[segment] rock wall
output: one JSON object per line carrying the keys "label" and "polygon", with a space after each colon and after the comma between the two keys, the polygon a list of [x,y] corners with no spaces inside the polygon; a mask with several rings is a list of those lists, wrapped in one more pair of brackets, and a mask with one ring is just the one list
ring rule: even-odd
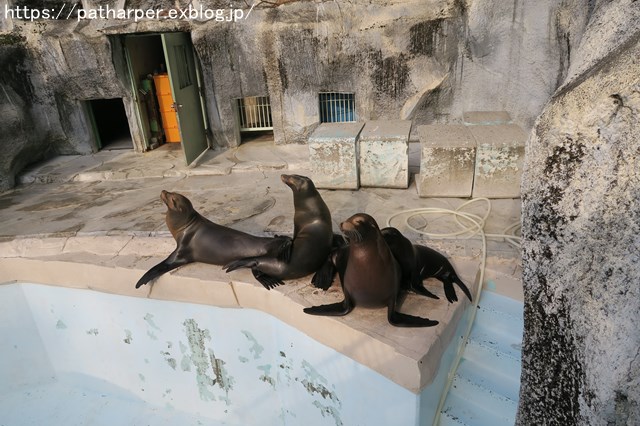
{"label": "rock wall", "polygon": [[428,94],[441,86],[454,63],[457,55],[457,33],[461,24],[459,7],[454,0],[408,0],[403,2],[294,2],[278,7],[254,10],[249,20],[240,24],[209,22],[194,29],[193,39],[204,69],[213,71],[213,78],[208,81],[206,94],[215,100],[214,110],[219,112],[220,124],[216,144],[231,146],[239,144],[233,100],[240,97],[270,95],[276,143],[306,143],[308,136],[319,123],[319,109],[318,92],[354,92],[357,120],[412,118]]}
{"label": "rock wall", "polygon": [[[534,4],[520,0],[509,3],[486,0],[355,0],[350,2],[293,0],[261,3],[252,9],[243,8],[247,18],[237,22],[196,19],[157,19],[147,20],[89,19],[77,21],[75,13],[68,19],[43,19],[39,20],[3,19],[0,34],[24,39],[26,78],[35,93],[23,102],[36,130],[20,135],[14,126],[10,137],[17,141],[33,141],[33,150],[43,153],[83,154],[98,149],[91,133],[84,102],[90,99],[123,98],[136,150],[146,150],[135,107],[119,34],[189,31],[201,65],[211,142],[218,147],[237,146],[240,140],[234,103],[239,97],[270,95],[276,143],[304,143],[319,123],[318,91],[343,91],[355,93],[356,114],[359,121],[379,119],[412,119],[415,130],[421,124],[460,122],[465,110],[508,110],[517,123],[528,129],[570,67],[570,47],[580,33],[593,0],[543,0]],[[165,1],[155,2],[153,8],[227,8],[231,6],[222,0]],[[149,8],[147,2],[140,0],[83,1],[82,7]],[[42,8],[44,3],[26,0],[19,4]],[[48,0],[47,5],[61,8],[62,0]],[[0,0],[0,9],[13,4],[10,0]],[[27,155],[30,162],[41,158]]]}
{"label": "rock wall", "polygon": [[0,117],[2,117],[2,130],[0,130],[0,145],[3,150],[3,154],[0,158],[0,191],[13,187],[16,172],[35,159],[41,159],[48,148],[46,144],[34,137],[31,131],[34,126],[31,113],[31,107],[35,94],[29,78],[29,71],[26,65],[29,53],[24,44],[24,39],[14,35],[0,36],[0,63],[3,64],[3,69],[0,73]]}
{"label": "rock wall", "polygon": [[523,181],[523,254],[525,301],[525,326],[522,381],[517,425],[541,424],[640,425],[640,334],[638,327],[640,306],[640,77],[640,4],[632,0],[613,2],[591,2],[585,33],[570,44],[571,62],[566,71],[567,79],[540,116],[527,145],[525,175]]}

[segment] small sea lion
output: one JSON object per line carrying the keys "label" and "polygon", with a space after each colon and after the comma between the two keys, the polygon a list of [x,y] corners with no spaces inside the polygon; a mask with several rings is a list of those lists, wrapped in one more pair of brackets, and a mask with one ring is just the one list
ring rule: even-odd
{"label": "small sea lion", "polygon": [[374,308],[386,306],[388,320],[391,325],[402,327],[424,327],[435,326],[439,322],[423,318],[404,314],[397,311],[398,300],[402,291],[401,283],[402,279],[401,268],[384,239],[375,220],[370,215],[359,213],[352,216],[339,226],[350,243],[336,252],[332,258],[337,269],[345,298],[342,302],[305,308],[304,312],[311,315],[334,316],[342,316],[347,314],[356,306]]}
{"label": "small sea lion", "polygon": [[[395,228],[389,227],[381,230],[382,235],[403,268],[403,288],[425,295],[438,298],[423,287],[423,281],[428,278],[436,278],[442,282],[447,300],[451,303],[458,301],[457,295],[453,283],[457,284],[471,302],[472,298],[469,290],[456,273],[452,265],[445,256],[433,249],[422,245],[413,244]],[[405,279],[410,276],[409,282]]]}
{"label": "small sea lion", "polygon": [[234,261],[224,266],[228,272],[241,268],[251,268],[253,275],[265,288],[270,289],[282,284],[283,280],[300,278],[315,272],[319,270],[329,255],[333,242],[332,221],[330,212],[311,179],[304,176],[283,174],[280,179],[290,187],[293,193],[294,209],[294,232],[290,260],[286,261],[273,255],[262,255]]}
{"label": "small sea lion", "polygon": [[167,258],[147,271],[136,284],[136,289],[165,273],[184,265],[194,262],[199,262],[217,265],[224,265],[235,260],[251,256],[270,255],[286,261],[290,255],[292,239],[284,236],[266,237],[258,237],[214,223],[200,215],[193,207],[192,203],[183,195],[162,190],[161,198],[167,207],[166,218],[167,227],[176,241],[177,247]]}
{"label": "small sea lion", "polygon": [[420,270],[417,264],[417,256],[413,245],[410,240],[400,233],[400,231],[392,227],[388,227],[381,230],[382,235],[401,267],[402,273],[402,282],[401,286],[404,291],[412,291],[418,294],[435,299],[440,298],[427,290],[423,285],[423,280],[420,276]]}

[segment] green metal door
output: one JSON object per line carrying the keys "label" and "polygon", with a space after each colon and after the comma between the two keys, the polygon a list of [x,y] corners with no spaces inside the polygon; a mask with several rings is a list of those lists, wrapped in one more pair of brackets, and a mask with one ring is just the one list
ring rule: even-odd
{"label": "green metal door", "polygon": [[196,71],[196,65],[191,42],[187,33],[166,33],[161,34],[164,52],[167,63],[167,69],[175,103],[173,108],[177,111],[178,122],[181,138],[181,142],[187,165],[190,164],[208,148],[205,131]]}

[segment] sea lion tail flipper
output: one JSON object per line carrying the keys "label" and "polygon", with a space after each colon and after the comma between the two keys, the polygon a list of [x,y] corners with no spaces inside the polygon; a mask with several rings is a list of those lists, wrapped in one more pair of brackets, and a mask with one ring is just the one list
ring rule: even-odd
{"label": "sea lion tail flipper", "polygon": [[348,314],[353,308],[353,307],[349,300],[346,297],[345,300],[341,302],[331,304],[309,307],[303,309],[303,313],[304,312],[311,315],[326,316],[343,316]]}
{"label": "sea lion tail flipper", "polygon": [[417,294],[425,296],[431,298],[435,299],[439,299],[439,297],[428,290],[423,285],[422,281],[417,273],[417,271],[413,271],[411,279],[409,286],[411,290]]}
{"label": "sea lion tail flipper", "polygon": [[436,295],[432,293],[423,286],[421,284],[420,286],[416,286],[412,287],[412,289],[415,293],[431,298],[435,299],[439,299],[440,298]]}
{"label": "sea lion tail flipper", "polygon": [[268,290],[269,290],[285,283],[281,280],[264,273],[258,269],[252,268],[252,273],[257,281],[259,282]]}
{"label": "sea lion tail flipper", "polygon": [[455,291],[451,277],[447,276],[442,279],[444,291],[445,291],[445,295],[449,303],[457,302],[458,300],[457,295]]}
{"label": "sea lion tail flipper", "polygon": [[430,320],[426,318],[419,317],[405,314],[395,311],[390,311],[388,315],[388,320],[391,325],[398,327],[429,327],[437,325],[439,322],[434,320]]}
{"label": "sea lion tail flipper", "polygon": [[455,273],[452,278],[454,283],[457,284],[467,297],[470,301],[472,301],[472,297],[470,292],[468,288]]}

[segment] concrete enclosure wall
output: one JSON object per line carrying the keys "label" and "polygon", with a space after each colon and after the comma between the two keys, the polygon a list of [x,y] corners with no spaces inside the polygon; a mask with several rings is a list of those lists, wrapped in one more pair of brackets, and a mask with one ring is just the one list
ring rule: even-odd
{"label": "concrete enclosure wall", "polygon": [[[464,110],[508,110],[517,123],[529,128],[567,69],[566,28],[578,18],[563,19],[563,6],[549,0],[531,6],[520,0],[507,4],[484,0],[451,0],[357,1],[347,3],[294,1],[279,5],[264,2],[253,9],[242,9],[243,19],[234,23],[200,19],[153,19],[149,20],[87,19],[78,21],[75,13],[69,19],[32,21],[6,15],[0,28],[0,55],[16,58],[2,62],[2,109],[14,119],[3,122],[3,137],[14,141],[15,151],[0,159],[0,188],[12,187],[14,176],[24,165],[54,154],[82,154],[97,150],[82,101],[92,99],[123,98],[136,151],[145,149],[140,123],[134,109],[136,100],[129,82],[120,35],[182,31],[189,31],[202,69],[206,109],[212,145],[223,147],[240,144],[234,101],[238,97],[267,95],[271,98],[275,143],[303,143],[319,123],[318,91],[353,91],[358,121],[381,119],[412,119],[415,130],[418,124],[460,122]],[[230,9],[225,1],[188,2],[193,7]],[[121,8],[119,1],[101,2],[101,7]],[[146,7],[135,2],[127,3],[126,8]],[[11,8],[13,3],[2,0],[0,6]],[[83,8],[98,7],[87,1]],[[187,7],[187,2],[178,2],[176,7]],[[19,68],[20,79],[11,78]],[[23,6],[40,7],[24,1]]]}

